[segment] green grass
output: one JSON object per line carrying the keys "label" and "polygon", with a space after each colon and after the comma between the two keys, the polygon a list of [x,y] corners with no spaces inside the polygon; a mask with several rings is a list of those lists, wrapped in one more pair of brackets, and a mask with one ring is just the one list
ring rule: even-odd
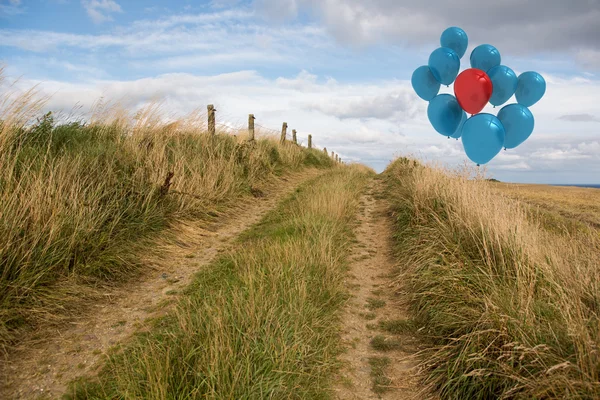
{"label": "green grass", "polygon": [[600,245],[595,230],[557,230],[554,223],[548,228],[548,218],[533,216],[530,206],[499,196],[494,183],[470,179],[468,175],[426,167],[412,160],[400,159],[390,165],[384,174],[396,221],[395,237],[401,275],[398,279],[409,299],[412,318],[428,348],[423,354],[422,368],[427,372],[426,383],[441,399],[540,399],[561,398],[600,399],[600,313],[600,268]]}
{"label": "green grass", "polygon": [[386,371],[389,366],[391,362],[389,358],[385,357],[372,357],[368,359],[371,370],[370,374],[372,382],[372,388],[373,392],[380,395],[385,393],[390,390],[390,386],[392,382],[390,378],[386,376]]}
{"label": "green grass", "polygon": [[346,260],[352,237],[353,220],[367,175],[352,168],[341,168],[304,185],[259,223],[241,236],[235,250],[201,269],[179,303],[176,311],[159,320],[148,333],[142,334],[111,355],[98,378],[74,382],[69,392],[71,398],[82,399],[145,398],[150,399],[201,398],[224,399],[305,398],[315,399],[326,398],[331,394],[329,384],[337,365],[336,356],[339,352],[338,313],[347,296],[344,287]]}
{"label": "green grass", "polygon": [[366,308],[372,311],[384,307],[386,303],[385,301],[380,299],[374,298],[368,298],[367,301]]}
{"label": "green grass", "polygon": [[[167,125],[156,122],[160,116],[140,113],[138,119],[102,120],[89,124],[78,123],[56,124],[51,113],[44,115],[32,127],[24,124],[36,115],[24,104],[4,107],[0,116],[0,221],[0,348],[13,342],[24,328],[60,320],[61,314],[75,311],[74,300],[93,292],[95,287],[124,280],[134,275],[140,266],[136,255],[148,245],[147,241],[180,219],[214,221],[226,210],[244,197],[258,193],[258,187],[282,173],[308,167],[333,167],[333,162],[321,152],[294,146],[281,146],[275,140],[262,139],[250,144],[232,136],[219,134],[213,138],[194,128],[176,128],[181,121]],[[169,172],[174,172],[168,194],[164,187]],[[155,123],[144,123],[153,118]]]}
{"label": "green grass", "polygon": [[414,322],[412,320],[404,319],[398,319],[394,320],[387,320],[379,322],[379,327],[380,329],[392,334],[400,334],[413,333],[415,330]]}
{"label": "green grass", "polygon": [[377,315],[376,313],[372,312],[368,312],[366,313],[362,313],[360,314],[364,319],[369,321],[372,320],[376,319]]}
{"label": "green grass", "polygon": [[386,351],[397,350],[401,348],[401,344],[399,340],[393,337],[386,337],[382,335],[377,335],[371,339],[370,344],[373,349],[380,351]]}

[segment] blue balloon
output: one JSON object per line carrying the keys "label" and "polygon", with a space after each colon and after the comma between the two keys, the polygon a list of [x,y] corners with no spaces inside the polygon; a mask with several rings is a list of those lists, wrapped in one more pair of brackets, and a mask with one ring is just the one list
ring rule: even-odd
{"label": "blue balloon", "polygon": [[449,48],[456,52],[459,58],[463,57],[467,49],[468,45],[468,37],[465,31],[460,28],[456,27],[449,27],[442,33],[440,41],[442,47]]}
{"label": "blue balloon", "polygon": [[504,145],[505,134],[505,130],[499,119],[494,115],[485,113],[481,113],[473,116],[466,121],[463,127],[462,138],[462,142],[467,156],[474,162],[478,164],[486,164],[498,154]]}
{"label": "blue balloon", "polygon": [[428,117],[432,125],[437,132],[444,136],[450,136],[454,134],[460,123],[464,112],[455,97],[449,94],[440,94],[433,98],[429,104],[427,111]]}
{"label": "blue balloon", "polygon": [[454,133],[454,134],[449,137],[457,139],[461,138],[463,126],[467,119],[467,114],[463,111],[461,120],[458,127]]}
{"label": "blue balloon", "polygon": [[505,131],[504,148],[511,149],[517,147],[522,143],[530,136],[534,129],[534,119],[533,115],[527,107],[519,104],[509,104],[501,109],[498,114],[498,118],[504,126]]}
{"label": "blue balloon", "polygon": [[501,57],[499,51],[495,47],[488,44],[484,44],[476,47],[472,52],[470,58],[471,67],[476,68],[482,70],[487,73],[491,69],[496,66],[500,65],[501,61]]}
{"label": "blue balloon", "polygon": [[497,106],[501,105],[510,99],[517,89],[518,81],[517,76],[511,68],[503,65],[499,65],[490,69],[487,73],[491,80],[492,81],[493,89],[492,95],[489,101],[492,105]]}
{"label": "blue balloon", "polygon": [[430,56],[428,65],[435,79],[442,84],[449,85],[454,81],[460,68],[460,60],[456,52],[449,48],[441,47],[432,52]]}
{"label": "blue balloon", "polygon": [[413,72],[411,80],[412,86],[416,93],[420,97],[424,100],[429,101],[435,97],[438,93],[440,88],[440,84],[435,78],[431,72],[429,66],[421,66]]}
{"label": "blue balloon", "polygon": [[515,94],[518,103],[526,107],[530,107],[539,101],[545,93],[546,89],[546,83],[543,77],[537,72],[528,71],[521,74],[518,79],[518,85]]}

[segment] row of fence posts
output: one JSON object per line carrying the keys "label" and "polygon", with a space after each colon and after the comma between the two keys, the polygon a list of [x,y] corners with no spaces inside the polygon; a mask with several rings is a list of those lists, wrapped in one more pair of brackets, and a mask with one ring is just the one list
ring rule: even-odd
{"label": "row of fence posts", "polygon": [[[207,105],[208,115],[208,131],[209,135],[214,136],[216,132],[215,114],[216,110],[213,105]],[[249,114],[248,123],[248,141],[253,142],[255,139],[255,130],[254,126],[255,120],[254,114]],[[287,138],[287,123],[283,122],[280,140],[281,145],[285,143]],[[331,158],[338,163],[343,163],[340,157],[331,150]],[[297,145],[297,132],[294,128],[292,131],[292,142]],[[308,134],[308,149],[313,149],[312,135]],[[326,155],[330,155],[325,147],[323,150]]]}

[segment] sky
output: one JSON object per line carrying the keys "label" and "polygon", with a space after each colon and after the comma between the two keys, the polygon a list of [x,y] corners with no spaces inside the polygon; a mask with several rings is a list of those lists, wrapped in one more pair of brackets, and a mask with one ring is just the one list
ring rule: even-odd
{"label": "sky", "polygon": [[[424,2],[397,0],[129,0],[0,0],[0,61],[5,65],[5,76],[19,80],[11,89],[23,90],[36,84],[42,94],[51,95],[46,109],[69,111],[77,104],[85,110],[100,98],[125,101],[133,109],[161,97],[165,110],[183,115],[208,104],[215,104],[218,122],[243,126],[251,112],[259,125],[279,130],[284,120],[303,142],[310,133],[316,146],[336,151],[344,161],[365,163],[380,172],[394,157],[408,155],[454,167],[468,162],[460,140],[448,139],[435,132],[427,118],[427,103],[416,96],[409,81],[415,68],[427,64],[429,54],[439,46],[439,36],[449,26],[460,26],[469,35],[469,49],[461,61],[461,71],[469,67],[468,55],[476,45],[488,43],[498,47],[503,63],[518,73],[532,70],[541,73],[548,83],[545,97],[531,108],[536,123],[532,136],[518,148],[501,152],[487,167],[489,175],[501,181],[539,183],[600,183],[600,0],[453,0],[431,0]],[[497,114],[499,108],[487,107],[482,111]],[[452,86],[442,88],[443,93],[452,93]]]}

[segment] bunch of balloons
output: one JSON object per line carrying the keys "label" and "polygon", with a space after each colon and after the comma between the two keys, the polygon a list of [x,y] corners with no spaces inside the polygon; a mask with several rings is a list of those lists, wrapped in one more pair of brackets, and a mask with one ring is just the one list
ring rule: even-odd
{"label": "bunch of balloons", "polygon": [[[529,108],[542,98],[546,90],[546,83],[543,77],[536,72],[525,72],[518,76],[511,68],[501,64],[500,52],[493,46],[485,44],[476,47],[472,52],[470,58],[471,67],[458,74],[460,67],[460,60],[464,55],[468,46],[468,37],[464,30],[457,27],[450,27],[443,32],[440,39],[441,47],[432,52],[427,66],[421,66],[414,71],[411,81],[414,89],[418,96],[429,102],[427,113],[430,121],[436,131],[442,135],[462,140],[465,152],[472,161],[478,164],[485,164],[492,160],[503,148],[510,149],[517,147],[530,136],[534,128],[534,118]],[[517,102],[503,107],[496,116],[486,113],[480,113],[489,101],[494,107],[506,103],[514,94]],[[442,84],[449,85],[454,82],[454,96],[447,94],[438,94]],[[472,115],[467,119],[467,113]]]}

